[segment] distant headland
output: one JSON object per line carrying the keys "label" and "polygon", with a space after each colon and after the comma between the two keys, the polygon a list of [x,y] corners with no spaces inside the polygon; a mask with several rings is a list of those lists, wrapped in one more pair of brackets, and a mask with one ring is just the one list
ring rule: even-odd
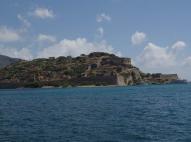
{"label": "distant headland", "polygon": [[155,73],[157,74],[144,73],[138,68],[132,65],[130,58],[122,58],[112,54],[101,52],[94,52],[87,55],[83,54],[77,57],[72,58],[70,55],[66,57],[62,56],[57,58],[51,57],[47,59],[43,58],[35,59],[31,61],[19,60],[18,59],[12,60],[12,58],[7,66],[3,65],[0,71],[0,88],[18,88],[22,87],[27,88],[56,87],[82,86],[105,86],[112,85],[125,86],[129,85],[150,84],[158,84],[181,83],[186,83],[186,80],[180,80],[177,74],[167,74]]}

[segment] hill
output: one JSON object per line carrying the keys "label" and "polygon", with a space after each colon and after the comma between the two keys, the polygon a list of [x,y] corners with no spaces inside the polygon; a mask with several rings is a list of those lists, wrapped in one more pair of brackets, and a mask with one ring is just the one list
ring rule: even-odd
{"label": "hill", "polygon": [[0,55],[0,68],[2,68],[8,65],[13,64],[19,61],[21,61],[21,59],[13,58],[3,55]]}
{"label": "hill", "polygon": [[113,54],[104,53],[100,52],[95,52],[88,55],[82,55],[78,57],[73,58],[69,56],[67,57],[62,56],[57,58],[51,57],[47,59],[43,58],[39,59],[35,59],[31,61],[21,61],[10,65],[0,70],[0,88],[6,88],[29,87],[39,87],[50,86],[61,87],[74,86],[93,85],[97,86],[110,85],[119,85],[121,86],[126,85],[149,84],[156,84],[171,83],[178,80],[178,76],[175,74],[152,74],[144,73],[136,67],[131,64],[131,58],[121,58]]}

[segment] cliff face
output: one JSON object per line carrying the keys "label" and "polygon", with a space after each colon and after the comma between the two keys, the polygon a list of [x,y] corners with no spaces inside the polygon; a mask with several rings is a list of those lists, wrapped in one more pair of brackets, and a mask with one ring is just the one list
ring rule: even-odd
{"label": "cliff face", "polygon": [[70,86],[93,85],[131,85],[147,83],[148,84],[154,84],[169,83],[178,80],[178,76],[176,75],[150,74],[146,74],[142,72],[136,67],[131,64],[131,58],[121,58],[111,54],[99,52],[95,52],[88,55],[82,55],[78,57],[74,58],[70,57],[62,57],[54,58],[52,57],[48,59],[36,59],[32,61],[21,61],[17,63],[8,66],[0,70],[0,88],[32,87],[53,86]]}

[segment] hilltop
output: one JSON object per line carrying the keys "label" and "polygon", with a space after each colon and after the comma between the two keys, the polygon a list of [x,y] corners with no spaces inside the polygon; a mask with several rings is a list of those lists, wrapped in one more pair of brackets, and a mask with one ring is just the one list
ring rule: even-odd
{"label": "hilltop", "polygon": [[97,86],[114,85],[124,86],[126,85],[149,84],[160,84],[171,83],[178,80],[177,74],[154,74],[144,73],[136,67],[131,64],[131,58],[122,58],[115,55],[101,52],[95,52],[88,55],[81,54],[81,56],[73,58],[70,56],[66,57],[62,56],[57,58],[51,57],[47,59],[45,58],[35,59],[31,61],[20,61],[13,64],[9,65],[4,68],[0,70],[0,88],[6,88],[29,87],[37,87],[50,86],[61,87],[74,86],[93,85]]}

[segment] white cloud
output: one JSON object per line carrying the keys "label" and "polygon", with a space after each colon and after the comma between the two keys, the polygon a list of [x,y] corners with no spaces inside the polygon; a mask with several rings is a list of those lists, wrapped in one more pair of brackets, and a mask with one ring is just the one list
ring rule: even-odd
{"label": "white cloud", "polygon": [[31,26],[31,23],[21,15],[19,14],[18,13],[17,17],[24,25],[24,26],[28,28],[29,27]]}
{"label": "white cloud", "polygon": [[0,42],[12,42],[20,40],[21,38],[18,32],[19,31],[17,31],[10,29],[9,29],[5,26],[1,26],[0,29]]}
{"label": "white cloud", "polygon": [[172,49],[173,49],[177,50],[182,49],[186,47],[186,43],[183,41],[178,41],[172,45]]}
{"label": "white cloud", "polygon": [[185,59],[184,60],[183,65],[186,67],[191,67],[191,56],[190,56]]}
{"label": "white cloud", "polygon": [[143,43],[146,39],[146,34],[142,32],[138,32],[138,31],[134,33],[131,38],[131,41],[133,45],[139,45]]}
{"label": "white cloud", "polygon": [[142,67],[143,66],[147,68],[153,68],[168,67],[174,65],[174,63],[175,57],[173,53],[172,55],[170,51],[169,53],[167,46],[166,48],[162,47],[160,47],[152,43],[148,43],[148,44],[144,49],[141,55],[140,54],[138,61],[139,59],[139,63]]}
{"label": "white cloud", "polygon": [[45,58],[53,56],[55,57],[62,56],[79,56],[81,54],[88,54],[92,52],[98,51],[102,52],[115,53],[120,56],[121,55],[120,52],[118,52],[114,51],[114,49],[104,41],[100,42],[101,43],[96,43],[88,42],[86,38],[78,38],[74,40],[71,40],[65,39],[61,41],[57,44],[54,45],[47,48],[44,48],[38,55],[38,57],[43,57]]}
{"label": "white cloud", "polygon": [[75,57],[80,55],[83,54],[88,54],[92,52],[104,52],[116,54],[117,56],[121,56],[121,53],[113,49],[112,46],[107,44],[106,41],[96,42],[90,42],[85,38],[79,38],[72,40],[66,39],[62,40],[59,42],[51,46],[36,50],[31,50],[31,46],[30,48],[21,48],[23,49],[11,47],[0,45],[0,54],[15,58],[25,59],[26,60],[30,60],[36,58],[45,58],[52,57],[67,56],[71,56]]}
{"label": "white cloud", "polygon": [[54,15],[53,11],[46,8],[37,8],[37,10],[36,8],[33,14],[33,15],[42,19],[49,18],[54,18],[55,15]]}
{"label": "white cloud", "polygon": [[27,48],[17,49],[18,48],[9,47],[5,47],[1,46],[0,49],[0,53],[1,55],[5,55],[10,57],[23,59],[28,60],[34,59],[33,58],[31,51]]}
{"label": "white cloud", "polygon": [[152,43],[148,43],[145,47],[142,52],[137,58],[135,61],[136,61],[136,65],[141,68],[144,72],[150,72],[157,73],[155,72],[168,73],[178,73],[179,77],[184,78],[191,79],[190,73],[191,60],[191,56],[186,58],[185,58],[184,54],[180,54],[183,53],[184,53],[184,51],[178,49],[184,49],[185,46],[186,48],[186,43],[182,41],[177,41],[171,46],[163,47],[156,45]]}
{"label": "white cloud", "polygon": [[98,23],[105,21],[111,21],[111,17],[110,16],[105,14],[106,13],[102,13],[99,15],[97,15],[96,20]]}
{"label": "white cloud", "polygon": [[104,29],[101,27],[100,26],[97,30],[97,34],[99,37],[103,37],[104,33]]}
{"label": "white cloud", "polygon": [[38,41],[45,42],[56,42],[56,38],[54,36],[43,34],[39,34],[37,38]]}

